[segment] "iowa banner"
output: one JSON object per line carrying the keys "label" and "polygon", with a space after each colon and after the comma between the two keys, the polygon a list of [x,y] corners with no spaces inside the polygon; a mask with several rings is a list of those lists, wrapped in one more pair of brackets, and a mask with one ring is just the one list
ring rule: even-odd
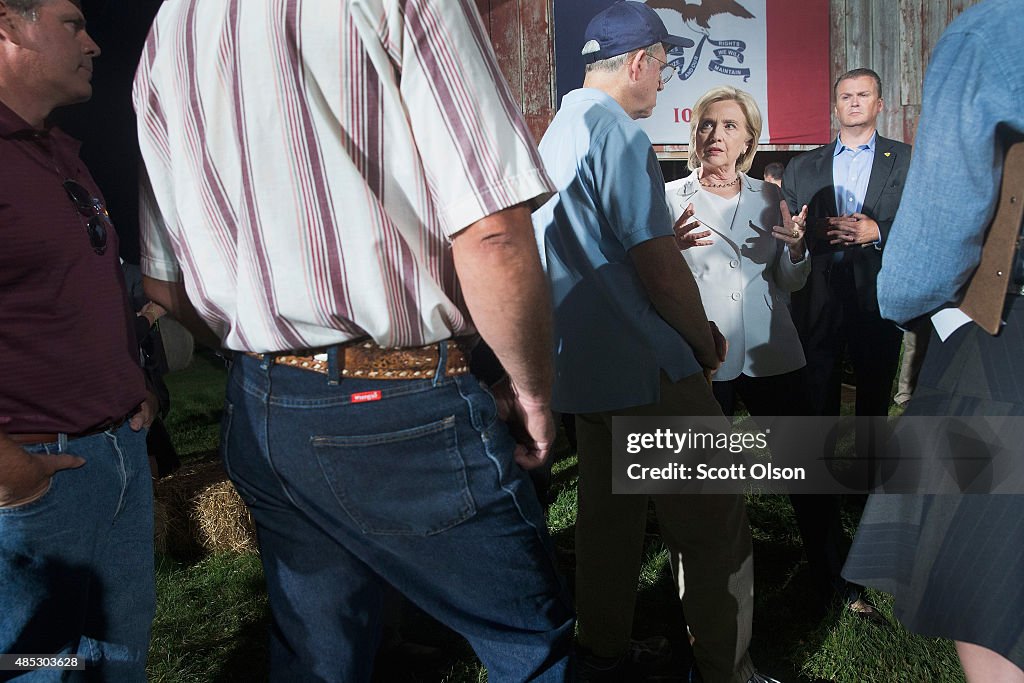
{"label": "iowa banner", "polygon": [[[669,81],[651,118],[640,121],[654,144],[687,144],[692,105],[706,90],[719,85],[729,85],[748,91],[757,101],[765,118],[761,144],[822,144],[830,141],[830,27],[829,0],[647,0],[647,5],[656,10],[670,33],[693,39],[694,47],[670,51],[669,62],[678,67],[678,76]],[[581,54],[584,28],[593,16],[612,4],[614,0],[554,0],[557,97],[582,85],[584,64]]]}

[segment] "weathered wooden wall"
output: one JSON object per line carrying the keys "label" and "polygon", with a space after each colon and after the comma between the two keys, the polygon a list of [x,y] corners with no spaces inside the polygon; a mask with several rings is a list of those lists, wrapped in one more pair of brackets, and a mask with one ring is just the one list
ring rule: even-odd
{"label": "weathered wooden wall", "polygon": [[[886,107],[879,121],[880,134],[912,144],[920,113],[921,87],[929,56],[946,26],[965,9],[981,0],[830,0],[831,30],[831,80],[850,69],[864,66],[874,69],[881,76]],[[503,70],[535,136],[539,139],[553,116],[556,106],[555,95],[553,3],[571,0],[475,0],[487,27]],[[780,151],[808,149],[804,146],[774,145],[762,149]]]}
{"label": "weathered wooden wall", "polygon": [[552,15],[553,0],[475,0],[489,34],[501,67],[535,137],[539,140],[554,115],[555,107],[554,35]]}
{"label": "weathered wooden wall", "polygon": [[949,23],[965,9],[981,0],[831,0],[832,80],[851,68],[864,66],[874,69],[882,78],[885,109],[879,119],[879,132],[885,136],[912,144],[919,119],[923,79],[929,58],[939,38]]}

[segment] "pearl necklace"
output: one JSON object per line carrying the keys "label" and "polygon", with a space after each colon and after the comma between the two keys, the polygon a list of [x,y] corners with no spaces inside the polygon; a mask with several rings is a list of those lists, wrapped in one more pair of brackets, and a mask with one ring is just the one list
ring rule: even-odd
{"label": "pearl necklace", "polygon": [[737,185],[739,181],[739,177],[738,176],[731,181],[727,183],[716,184],[716,183],[705,182],[701,179],[700,183],[702,186],[710,188],[725,188]]}

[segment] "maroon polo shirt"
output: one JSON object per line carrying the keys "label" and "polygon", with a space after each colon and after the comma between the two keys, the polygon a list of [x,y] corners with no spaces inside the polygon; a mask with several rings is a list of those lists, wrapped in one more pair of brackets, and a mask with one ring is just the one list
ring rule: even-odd
{"label": "maroon polo shirt", "polygon": [[103,198],[78,155],[79,143],[56,128],[37,130],[0,102],[0,428],[10,433],[82,433],[126,415],[145,398],[145,387],[131,325],[133,315],[128,306],[120,270],[117,234],[108,234],[105,254],[97,255],[89,242],[86,216],[81,215],[62,187],[64,179],[74,179],[97,197]]}

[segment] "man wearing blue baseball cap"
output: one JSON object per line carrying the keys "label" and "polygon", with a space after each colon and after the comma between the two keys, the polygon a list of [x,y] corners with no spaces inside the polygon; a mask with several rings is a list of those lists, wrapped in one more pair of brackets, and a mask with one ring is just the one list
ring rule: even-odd
{"label": "man wearing blue baseball cap", "polygon": [[583,88],[567,93],[539,148],[558,193],[533,215],[534,227],[552,289],[555,317],[556,374],[552,408],[576,415],[579,461],[579,504],[576,528],[576,587],[582,678],[594,681],[637,680],[630,635],[649,499],[655,501],[663,539],[671,553],[673,572],[692,633],[696,661],[704,683],[740,683],[769,680],[756,674],[748,653],[753,602],[751,537],[741,495],[612,495],[612,419],[617,416],[704,416],[718,426],[727,425],[707,381],[725,357],[725,340],[707,319],[692,275],[680,254],[664,194],[664,179],[649,139],[635,121],[652,115],[659,93],[675,72],[665,49],[693,47],[691,40],[669,34],[657,13],[642,2],[618,2],[594,17],[586,29],[582,51],[587,63]]}

